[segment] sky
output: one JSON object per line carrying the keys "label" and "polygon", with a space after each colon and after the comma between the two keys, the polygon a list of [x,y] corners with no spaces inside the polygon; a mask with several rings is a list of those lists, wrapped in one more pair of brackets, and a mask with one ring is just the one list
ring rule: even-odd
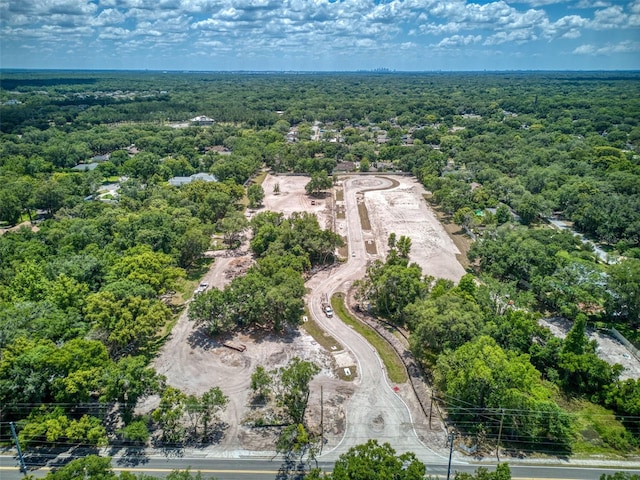
{"label": "sky", "polygon": [[400,71],[591,70],[640,70],[640,0],[238,0],[0,0],[0,68],[237,71],[351,71],[383,68]]}

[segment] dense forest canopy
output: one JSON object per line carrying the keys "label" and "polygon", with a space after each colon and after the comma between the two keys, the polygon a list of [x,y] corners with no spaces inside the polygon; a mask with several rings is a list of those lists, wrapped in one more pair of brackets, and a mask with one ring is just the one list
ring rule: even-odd
{"label": "dense forest canopy", "polygon": [[[458,286],[431,278],[407,260],[411,245],[405,237],[391,243],[388,260],[371,264],[359,287],[359,297],[369,302],[375,314],[410,329],[413,353],[432,370],[452,416],[462,428],[490,436],[502,425],[505,439],[530,449],[543,440],[569,452],[578,428],[557,401],[561,394],[595,402],[624,418],[624,426],[601,433],[605,445],[623,450],[638,445],[639,382],[618,380],[619,370],[598,359],[584,334],[586,321],[612,322],[636,334],[640,321],[640,72],[536,72],[396,74],[286,74],[138,72],[2,71],[0,81],[0,227],[25,226],[0,235],[0,399],[3,436],[7,420],[19,420],[25,443],[89,444],[98,446],[117,438],[144,444],[152,427],[168,442],[187,435],[206,442],[208,423],[227,400],[218,389],[191,399],[170,386],[147,365],[170,328],[177,307],[168,298],[188,299],[204,266],[202,256],[216,234],[229,249],[237,245],[244,229],[253,228],[254,267],[223,290],[213,289],[195,299],[189,316],[215,334],[250,324],[277,331],[298,322],[303,312],[304,279],[312,267],[333,260],[342,238],[320,228],[315,217],[301,213],[286,219],[275,213],[259,214],[248,224],[243,213],[246,204],[259,205],[265,193],[250,180],[264,165],[273,171],[309,174],[309,194],[330,188],[332,171],[410,171],[432,192],[432,199],[453,221],[478,238],[469,254],[482,283],[466,277]],[[534,311],[562,315],[575,321],[572,337],[561,343],[538,325]],[[161,395],[161,404],[150,419],[133,416],[135,400],[153,394]],[[184,431],[178,421],[191,405],[208,409],[207,421]],[[604,258],[570,232],[549,229],[547,220],[556,218],[605,249]],[[105,405],[114,405],[125,427],[117,432],[108,429]],[[512,411],[536,410],[540,416],[511,415],[501,425],[497,420],[504,401]]]}

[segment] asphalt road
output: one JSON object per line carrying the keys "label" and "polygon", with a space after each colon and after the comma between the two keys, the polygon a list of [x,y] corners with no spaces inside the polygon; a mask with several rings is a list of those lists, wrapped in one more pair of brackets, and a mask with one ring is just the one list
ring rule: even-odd
{"label": "asphalt road", "polygon": [[[283,472],[281,460],[225,459],[197,458],[174,458],[140,457],[138,465],[128,465],[124,459],[114,458],[112,462],[113,467],[116,472],[126,470],[136,473],[143,473],[157,477],[164,477],[177,468],[183,470],[190,468],[192,472],[200,471],[205,478],[215,477],[220,480],[274,479]],[[612,473],[619,470],[596,467],[524,465],[511,466],[513,480],[543,480],[547,479],[564,480],[598,480],[603,473]],[[19,471],[15,457],[0,454],[0,479],[5,480],[17,480],[23,477]],[[442,479],[446,478],[447,468],[446,464],[427,465],[427,473]],[[451,471],[473,472],[478,466],[466,466],[455,465]],[[52,469],[48,467],[28,472],[37,478],[41,478]],[[333,462],[319,462],[319,466],[326,472],[330,472],[333,467]],[[490,469],[494,469],[495,465],[486,465]]]}
{"label": "asphalt road", "polygon": [[[406,405],[388,383],[382,364],[376,352],[359,334],[335,317],[327,318],[321,310],[321,295],[326,294],[330,297],[335,291],[346,291],[353,281],[363,276],[369,256],[365,250],[357,207],[356,192],[365,189],[385,188],[390,182],[382,178],[377,186],[358,185],[361,177],[351,177],[344,181],[345,203],[347,220],[346,225],[349,247],[349,261],[336,269],[319,274],[307,284],[313,289],[309,305],[310,312],[321,325],[351,351],[357,362],[358,375],[355,394],[350,399],[346,409],[346,430],[341,442],[332,449],[324,451],[320,465],[324,471],[330,471],[336,458],[350,448],[371,438],[390,443],[397,452],[413,451],[421,461],[428,465],[428,474],[446,479],[447,467],[447,458],[431,450],[421,442],[413,428],[411,415]],[[280,460],[232,459],[207,458],[203,455],[189,458],[185,456],[163,457],[137,457],[137,464],[130,458],[114,458],[112,463],[117,472],[123,469],[160,477],[165,476],[173,470],[190,468],[194,471],[201,471],[205,478],[215,477],[220,480],[276,478],[282,465]],[[513,478],[517,480],[542,480],[547,479],[570,480],[597,480],[603,472],[611,473],[615,471],[610,469],[568,466],[562,467],[521,465],[512,467]],[[0,454],[0,480],[11,480],[21,478],[16,458]],[[454,470],[472,472],[476,465],[456,464]],[[50,470],[46,467],[29,472],[37,478],[42,477]]]}
{"label": "asphalt road", "polygon": [[408,408],[402,399],[388,382],[382,363],[376,352],[364,338],[336,317],[327,318],[321,307],[321,297],[324,293],[329,297],[338,290],[346,292],[353,281],[363,277],[370,256],[366,253],[357,205],[357,191],[381,189],[392,185],[388,179],[373,177],[366,177],[366,185],[362,177],[349,177],[344,182],[344,194],[349,255],[348,262],[335,269],[317,274],[307,285],[313,290],[309,303],[310,313],[323,328],[336,338],[352,353],[356,360],[358,377],[354,383],[356,390],[346,407],[346,429],[342,441],[332,450],[323,452],[323,457],[329,460],[334,460],[352,447],[373,438],[383,442],[389,442],[396,451],[412,451],[425,461],[438,463],[447,460],[424,445],[419,439],[413,427],[413,422]]}

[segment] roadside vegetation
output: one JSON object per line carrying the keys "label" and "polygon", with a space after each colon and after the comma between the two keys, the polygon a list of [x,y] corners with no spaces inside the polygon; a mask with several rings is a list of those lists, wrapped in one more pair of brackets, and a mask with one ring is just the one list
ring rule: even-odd
{"label": "roadside vegetation", "polygon": [[[335,166],[380,172],[409,171],[432,193],[431,199],[445,216],[476,239],[469,253],[471,271],[458,285],[434,279],[409,262],[410,240],[390,238],[388,259],[371,264],[359,286],[359,301],[380,317],[410,329],[412,350],[436,382],[442,404],[461,431],[491,446],[499,441],[514,452],[637,452],[640,444],[640,385],[637,379],[620,380],[620,369],[600,360],[585,335],[586,326],[616,327],[640,347],[640,76],[633,72],[365,75],[263,75],[197,74],[187,77],[175,73],[3,72],[0,87],[0,361],[0,441],[9,442],[8,422],[16,422],[22,441],[32,446],[69,447],[207,441],[224,402],[224,391],[195,399],[173,390],[148,364],[207,266],[201,255],[211,247],[235,249],[251,227],[255,265],[225,288],[196,295],[188,315],[214,335],[247,328],[278,332],[298,324],[303,313],[304,278],[314,266],[332,261],[337,248],[345,256],[342,238],[320,228],[316,218],[303,212],[286,219],[275,213],[261,213],[248,222],[243,213],[246,206],[259,207],[264,197],[259,170],[310,175],[309,192],[317,196],[330,187]],[[574,322],[569,336],[562,341],[537,324],[539,316],[560,315]],[[154,394],[163,400],[159,412],[143,418],[133,414],[136,403]],[[404,368],[391,365],[396,353],[381,353],[392,381],[404,381]],[[217,120],[213,126],[190,124],[188,119],[203,113]],[[212,412],[206,421],[193,410],[212,400]],[[311,140],[314,121],[323,126],[323,140]],[[305,446],[303,431],[291,432],[290,438]],[[348,322],[340,300],[334,298],[337,313]],[[366,332],[382,352],[386,342]],[[550,229],[549,222],[562,222],[563,230]],[[584,234],[588,243],[576,238],[573,231]]]}
{"label": "roadside vegetation", "polygon": [[352,327],[370,343],[377,352],[383,363],[390,381],[394,383],[404,383],[409,379],[404,365],[391,345],[372,328],[353,317],[346,308],[344,301],[344,294],[338,293],[331,297],[331,304],[336,314],[343,322]]}

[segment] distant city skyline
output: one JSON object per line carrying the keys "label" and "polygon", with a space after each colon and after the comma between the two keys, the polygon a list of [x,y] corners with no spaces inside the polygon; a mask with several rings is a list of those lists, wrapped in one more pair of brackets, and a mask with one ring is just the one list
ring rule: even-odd
{"label": "distant city skyline", "polygon": [[42,0],[0,0],[0,68],[228,71],[348,71],[386,69],[400,71],[564,70],[640,70],[640,0],[475,0]]}

